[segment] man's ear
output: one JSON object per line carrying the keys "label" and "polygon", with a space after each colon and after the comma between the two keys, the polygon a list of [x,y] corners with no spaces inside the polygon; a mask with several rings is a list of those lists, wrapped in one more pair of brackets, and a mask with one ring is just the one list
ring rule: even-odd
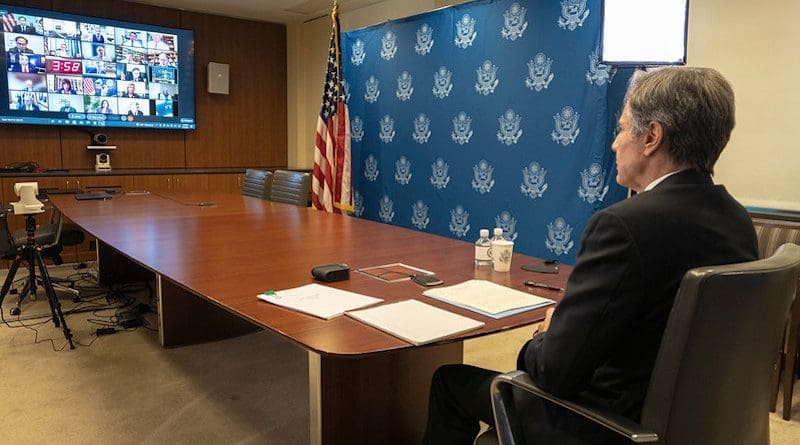
{"label": "man's ear", "polygon": [[663,145],[664,139],[664,134],[665,130],[663,125],[659,122],[655,121],[651,121],[648,126],[647,130],[645,132],[645,148],[643,152],[644,156],[649,156],[657,152],[659,148]]}

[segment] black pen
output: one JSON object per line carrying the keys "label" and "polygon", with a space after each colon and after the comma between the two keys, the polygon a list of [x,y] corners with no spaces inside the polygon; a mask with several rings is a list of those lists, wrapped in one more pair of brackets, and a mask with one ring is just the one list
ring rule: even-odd
{"label": "black pen", "polygon": [[560,287],[550,285],[542,283],[538,283],[533,281],[524,281],[523,284],[527,286],[534,287],[542,288],[550,290],[559,291],[564,291],[564,289]]}

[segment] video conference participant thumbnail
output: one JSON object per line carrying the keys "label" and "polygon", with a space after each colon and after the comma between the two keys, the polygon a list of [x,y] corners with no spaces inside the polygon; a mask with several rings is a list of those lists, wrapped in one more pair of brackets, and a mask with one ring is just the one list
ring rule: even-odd
{"label": "video conference participant thumbnail", "polygon": [[155,115],[162,117],[173,117],[178,115],[179,109],[177,101],[167,100],[154,100],[154,107]]}
{"label": "video conference participant thumbnail", "polygon": [[11,58],[8,59],[8,71],[18,73],[45,73],[44,57],[36,54],[19,54],[15,56],[16,61],[12,62]]}
{"label": "video conference participant thumbnail", "polygon": [[112,44],[97,43],[89,42],[81,42],[81,50],[83,59],[111,62],[115,60],[115,46]]}
{"label": "video conference participant thumbnail", "polygon": [[74,21],[43,17],[43,28],[45,36],[50,37],[68,39],[77,39],[79,35],[78,26],[77,22]]}
{"label": "video conference participant thumbnail", "polygon": [[115,27],[111,26],[88,23],[79,23],[80,39],[83,41],[101,44],[106,43],[111,44],[115,43]]}
{"label": "video conference participant thumbnail", "polygon": [[117,81],[113,79],[109,79],[86,77],[83,79],[84,85],[84,94],[89,96],[106,97],[116,97],[118,92]]}
{"label": "video conference participant thumbnail", "polygon": [[83,81],[82,77],[76,76],[59,75],[49,74],[47,76],[48,91],[52,93],[66,94],[70,95],[79,94],[83,94]]}
{"label": "video conference participant thumbnail", "polygon": [[32,92],[47,92],[46,76],[42,74],[26,73],[9,73],[8,82],[8,87],[9,91]]}
{"label": "video conference participant thumbnail", "polygon": [[146,66],[141,64],[120,64],[121,69],[118,73],[118,79],[136,82],[147,82],[146,71]]}
{"label": "video conference participant thumbnail", "polygon": [[84,96],[85,112],[90,114],[111,115],[118,114],[118,102],[116,97],[104,97]]}
{"label": "video conference participant thumbnail", "polygon": [[74,39],[69,39],[45,37],[46,48],[48,48],[47,55],[62,58],[82,58],[81,46],[79,41]]}
{"label": "video conference participant thumbnail", "polygon": [[159,83],[149,82],[149,98],[159,100],[169,100],[178,101],[178,85],[174,84],[164,83]]}
{"label": "video conference participant thumbnail", "polygon": [[52,104],[52,111],[66,113],[84,112],[84,107],[85,105],[83,97],[78,95],[67,95],[55,93],[51,93],[48,97],[49,103]]}
{"label": "video conference participant thumbnail", "polygon": [[48,97],[47,93],[32,92],[10,91],[9,94],[9,110],[26,111],[48,111]]}
{"label": "video conference participant thumbnail", "polygon": [[83,73],[85,76],[109,78],[115,78],[119,69],[118,64],[114,62],[109,62],[98,60],[83,60]]}
{"label": "video conference participant thumbnail", "polygon": [[121,81],[117,83],[124,85],[124,89],[119,91],[119,96],[121,97],[135,99],[147,98],[148,95],[146,83],[142,82],[133,82]]}
{"label": "video conference participant thumbnail", "polygon": [[[37,16],[17,14],[10,15],[2,15],[4,26],[11,26],[10,32],[21,34],[37,34],[41,35],[43,33],[42,18]],[[7,32],[9,31],[6,27]]]}
{"label": "video conference participant thumbnail", "polygon": [[116,61],[127,64],[137,64],[144,65],[147,61],[147,54],[144,49],[140,48],[134,48],[122,46],[115,46],[116,54]]}
{"label": "video conference participant thumbnail", "polygon": [[128,116],[128,121],[133,120],[138,117],[148,116],[152,114],[150,107],[150,101],[145,99],[137,99],[121,98],[118,100],[120,113]]}
{"label": "video conference participant thumbnail", "polygon": [[144,31],[132,29],[116,28],[115,32],[116,44],[128,47],[145,49],[147,40],[147,33]]}

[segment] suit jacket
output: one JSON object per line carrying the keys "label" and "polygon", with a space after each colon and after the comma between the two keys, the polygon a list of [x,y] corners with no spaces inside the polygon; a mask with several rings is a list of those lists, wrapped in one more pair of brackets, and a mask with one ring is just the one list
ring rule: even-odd
{"label": "suit jacket", "polygon": [[13,32],[16,33],[31,34],[35,34],[36,30],[35,26],[27,24],[25,26],[19,25],[18,24],[13,26]]}
{"label": "suit jacket", "polygon": [[[19,63],[14,63],[11,67],[11,71],[14,72],[23,72],[23,65]],[[37,73],[37,67],[35,64],[29,63],[28,65],[27,63],[28,71],[26,72],[33,73]]]}
{"label": "suit jacket", "polygon": [[[754,260],[758,255],[756,235],[748,212],[720,185],[714,185],[709,174],[688,170],[670,176],[652,190],[638,194],[593,215],[585,229],[575,267],[568,281],[565,297],[555,310],[550,329],[529,341],[519,354],[518,367],[527,371],[540,386],[556,395],[590,402],[638,420],[652,370],[673,301],[685,272],[695,267],[733,263]],[[529,433],[536,438],[537,429],[562,429],[586,435],[585,443],[616,443],[621,436],[601,434],[591,439],[595,429],[584,420],[551,410],[547,416],[550,424],[534,426]],[[555,443],[574,443],[555,435],[546,436]]]}

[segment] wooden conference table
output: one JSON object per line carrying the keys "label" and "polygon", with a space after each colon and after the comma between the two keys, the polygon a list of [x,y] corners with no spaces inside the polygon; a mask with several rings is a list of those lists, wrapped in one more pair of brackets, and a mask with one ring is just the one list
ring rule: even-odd
{"label": "wooden conference table", "polygon": [[[344,261],[354,269],[399,262],[435,272],[448,285],[475,278],[486,279],[531,293],[522,283],[526,278],[563,287],[571,269],[565,266],[557,276],[520,271],[520,264],[532,264],[538,260],[515,253],[511,273],[495,273],[491,267],[473,267],[473,244],[366,220],[237,195],[212,192],[161,192],[147,195],[122,195],[106,201],[77,201],[73,195],[52,195],[49,200],[68,218],[98,239],[98,256],[101,280],[107,283],[134,279],[155,279],[159,306],[159,334],[163,346],[171,347],[227,338],[263,328],[273,331],[302,346],[309,354],[310,439],[312,444],[353,444],[357,443],[404,444],[420,443],[426,417],[428,390],[432,373],[441,364],[462,362],[463,340],[537,322],[543,318],[544,308],[497,320],[422,296],[422,287],[410,281],[387,283],[353,271],[347,281],[330,284],[335,287],[381,298],[388,302],[413,298],[487,323],[483,328],[420,348],[343,315],[326,321],[263,302],[255,297],[264,290],[289,288],[311,283],[311,266]],[[542,296],[560,300],[561,293],[543,289],[534,290]]]}

